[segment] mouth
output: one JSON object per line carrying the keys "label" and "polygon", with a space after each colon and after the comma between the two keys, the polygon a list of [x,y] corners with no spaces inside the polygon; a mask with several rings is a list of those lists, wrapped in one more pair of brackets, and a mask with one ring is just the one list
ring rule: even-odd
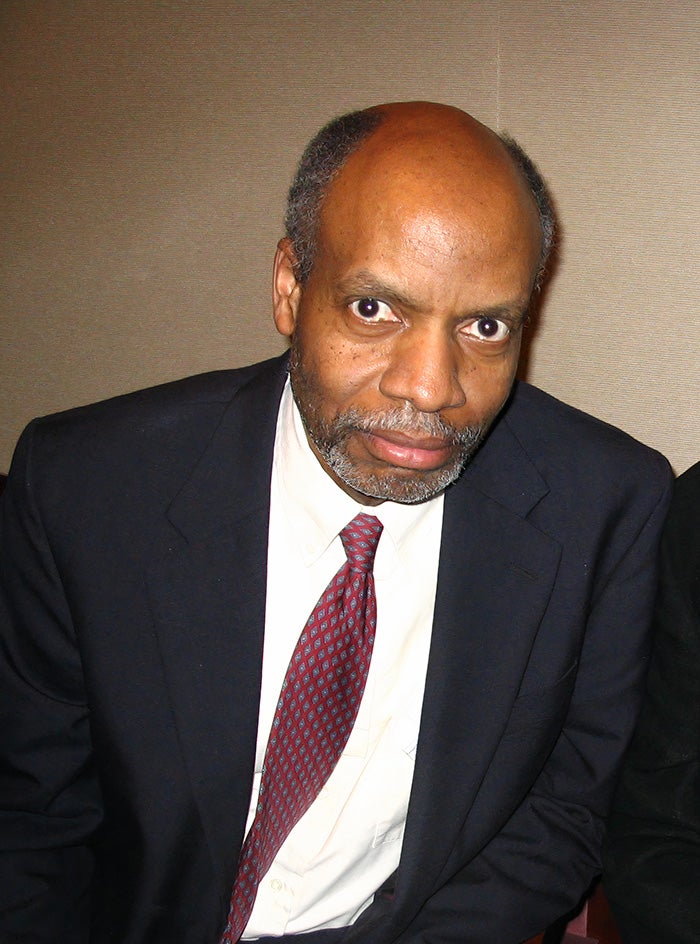
{"label": "mouth", "polygon": [[420,435],[414,436],[394,430],[376,429],[362,433],[367,445],[367,449],[373,457],[394,466],[419,471],[432,471],[445,465],[453,458],[455,447],[453,442],[441,437]]}

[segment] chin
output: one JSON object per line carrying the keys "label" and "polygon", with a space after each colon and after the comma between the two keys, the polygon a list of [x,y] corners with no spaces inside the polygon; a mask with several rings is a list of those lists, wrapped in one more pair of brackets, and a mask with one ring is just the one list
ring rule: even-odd
{"label": "chin", "polygon": [[336,477],[346,486],[356,492],[376,500],[389,501],[405,504],[418,504],[429,500],[439,495],[453,482],[458,478],[467,462],[469,457],[463,457],[447,466],[427,473],[414,473],[410,470],[388,471],[382,474],[359,469],[345,453],[332,449],[324,459]]}

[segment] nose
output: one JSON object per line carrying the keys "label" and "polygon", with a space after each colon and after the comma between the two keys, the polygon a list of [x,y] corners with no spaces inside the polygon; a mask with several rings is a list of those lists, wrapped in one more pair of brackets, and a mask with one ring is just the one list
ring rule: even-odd
{"label": "nose", "polygon": [[466,397],[460,378],[460,353],[457,349],[458,342],[441,328],[421,330],[409,329],[394,341],[391,353],[380,382],[380,390],[386,397],[409,402],[418,410],[427,413],[434,413],[464,405]]}

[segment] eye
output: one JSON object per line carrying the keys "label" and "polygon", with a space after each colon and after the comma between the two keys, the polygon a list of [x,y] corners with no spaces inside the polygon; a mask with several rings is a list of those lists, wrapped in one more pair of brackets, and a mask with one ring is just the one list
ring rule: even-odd
{"label": "eye", "polygon": [[464,330],[468,336],[484,342],[499,342],[504,340],[510,335],[510,328],[506,323],[498,319],[488,316],[484,316],[469,323]]}
{"label": "eye", "polygon": [[350,309],[353,313],[364,321],[372,323],[395,322],[399,320],[394,314],[389,306],[385,303],[373,297],[364,297],[349,304]]}

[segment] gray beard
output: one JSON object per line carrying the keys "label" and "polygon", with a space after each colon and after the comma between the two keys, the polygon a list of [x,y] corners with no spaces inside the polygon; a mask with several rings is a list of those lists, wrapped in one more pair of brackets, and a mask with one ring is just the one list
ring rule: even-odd
{"label": "gray beard", "polygon": [[[313,382],[309,383],[298,368],[293,357],[290,371],[293,394],[307,433],[324,461],[341,481],[356,491],[375,499],[393,501],[406,504],[417,504],[435,497],[457,479],[484,439],[489,423],[458,430],[447,424],[436,414],[422,413],[407,403],[402,407],[365,413],[353,408],[336,415],[331,422],[325,420],[314,405]],[[448,465],[433,471],[416,471],[411,475],[406,469],[393,472],[389,468],[380,475],[358,467],[347,451],[347,441],[354,432],[370,432],[378,430],[393,430],[409,435],[420,434],[442,438],[457,447],[456,455]]]}
{"label": "gray beard", "polygon": [[316,443],[318,449],[329,466],[340,479],[355,490],[372,498],[408,504],[415,504],[427,501],[438,495],[459,477],[476,448],[463,450],[453,462],[443,468],[427,473],[416,473],[416,478],[409,478],[404,475],[392,475],[389,471],[380,476],[368,471],[363,473],[356,469],[344,448],[344,443],[333,444],[325,451]]}

